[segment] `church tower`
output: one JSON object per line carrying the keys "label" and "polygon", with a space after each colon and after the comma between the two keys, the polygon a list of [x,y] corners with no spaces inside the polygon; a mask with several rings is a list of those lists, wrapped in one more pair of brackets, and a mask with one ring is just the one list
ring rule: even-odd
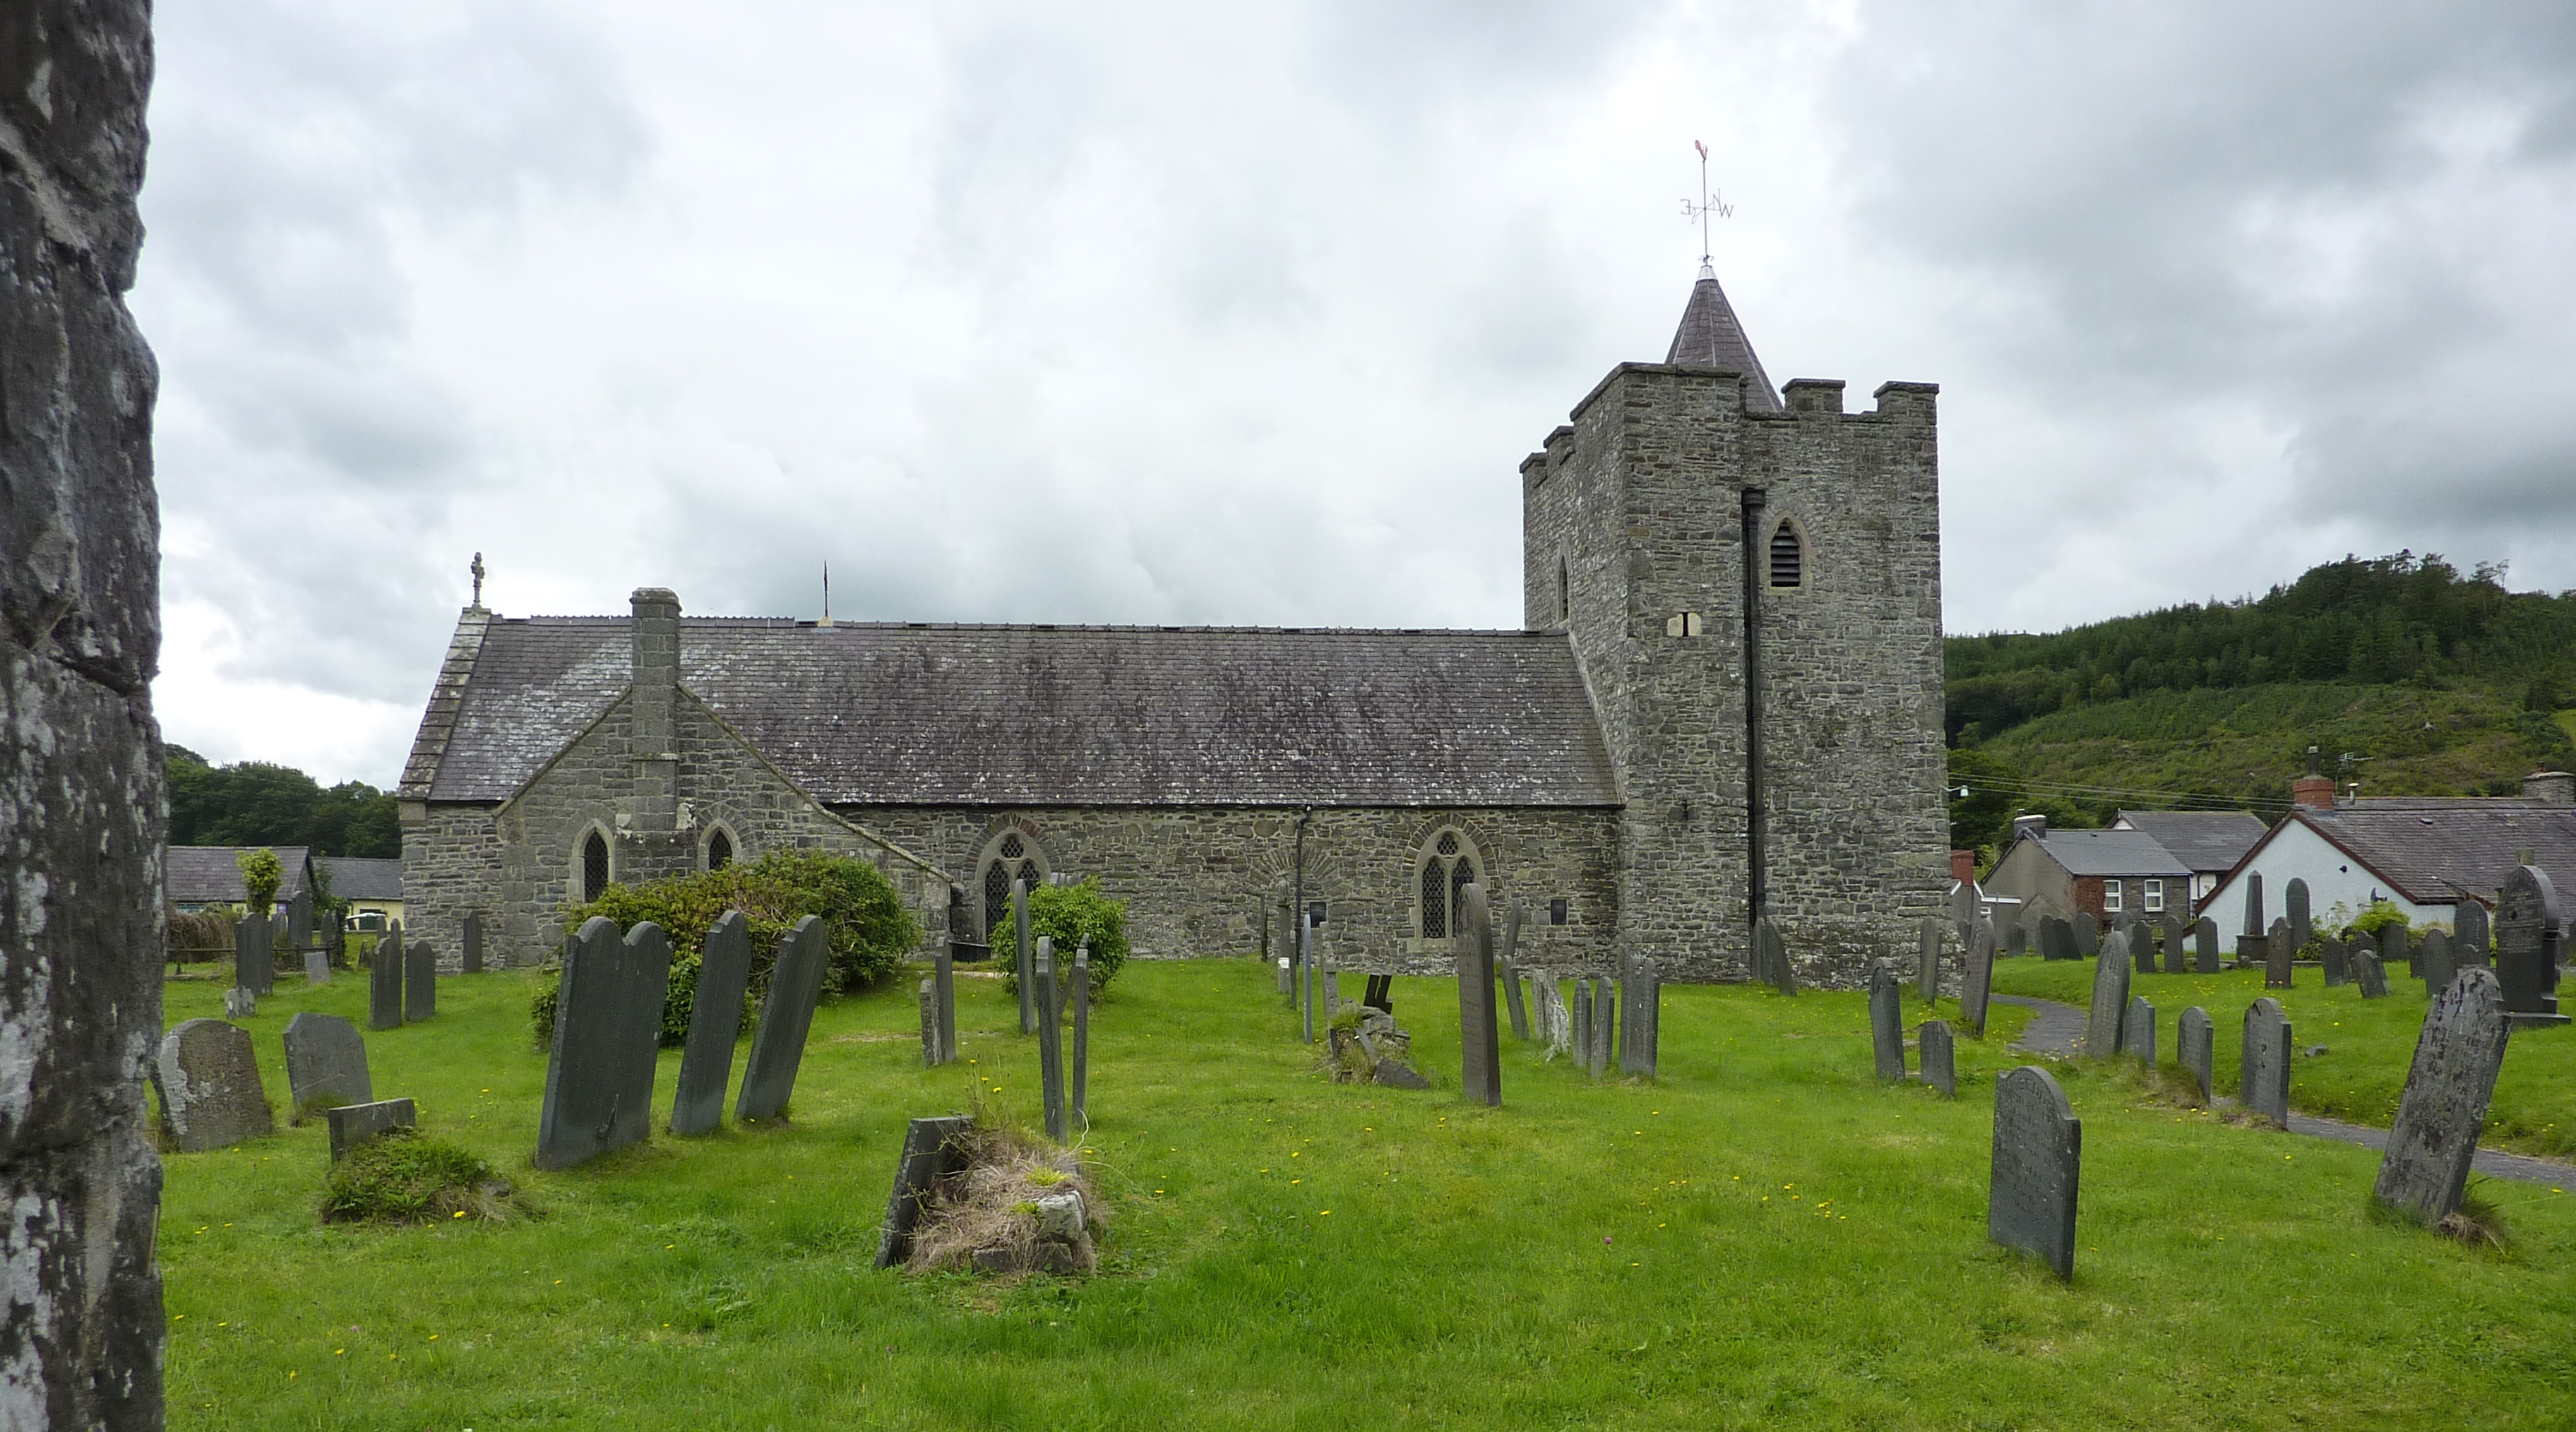
{"label": "church tower", "polygon": [[1873,411],[1845,414],[1841,380],[1793,380],[1776,393],[1712,270],[1703,265],[1664,363],[1618,365],[1523,464],[1526,627],[1566,632],[1589,690],[1620,786],[1619,945],[1679,978],[1744,978],[1753,920],[1766,914],[1782,928],[1802,978],[1841,984],[1864,979],[1869,959],[1910,949],[1916,920],[1941,913],[1947,878],[1935,384],[1889,382],[1876,389]]}

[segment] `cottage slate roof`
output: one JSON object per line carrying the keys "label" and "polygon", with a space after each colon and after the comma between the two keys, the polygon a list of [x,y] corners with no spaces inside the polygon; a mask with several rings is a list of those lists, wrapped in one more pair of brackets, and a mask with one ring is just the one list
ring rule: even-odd
{"label": "cottage slate roof", "polygon": [[[164,851],[165,899],[174,904],[243,903],[246,899],[246,890],[237,859],[241,851],[255,847],[169,846]],[[310,858],[308,847],[272,846],[284,869],[276,899],[282,906],[304,890]]]}
{"label": "cottage slate roof", "polygon": [[2268,827],[2252,812],[2174,812],[2122,811],[2119,816],[2135,829],[2145,832],[2194,873],[2222,873],[2232,869],[2266,834]]}
{"label": "cottage slate roof", "polygon": [[2072,875],[2082,877],[2186,878],[2193,872],[2146,832],[2130,830],[2051,829],[2033,838],[2041,841],[2044,851]]}
{"label": "cottage slate roof", "polygon": [[2361,859],[2414,904],[2451,903],[2465,893],[2492,905],[2504,878],[2523,849],[2533,851],[2533,861],[2566,883],[2576,879],[2576,808],[2503,798],[2369,798],[2339,803],[2335,808],[2298,807],[2289,818],[2304,822]]}
{"label": "cottage slate roof", "polygon": [[[806,791],[825,804],[1611,806],[1620,803],[1605,749],[1568,642],[1562,633],[857,623],[826,626],[781,619],[683,618],[681,685]],[[436,801],[506,800],[626,693],[632,678],[626,617],[491,619],[425,792]]]}
{"label": "cottage slate roof", "polygon": [[325,856],[320,858],[327,871],[332,894],[338,899],[401,901],[404,897],[404,864],[400,859]]}
{"label": "cottage slate roof", "polygon": [[1668,364],[1709,368],[1738,373],[1746,378],[1743,403],[1748,412],[1778,413],[1783,410],[1779,398],[1711,268],[1703,264],[1664,362]]}

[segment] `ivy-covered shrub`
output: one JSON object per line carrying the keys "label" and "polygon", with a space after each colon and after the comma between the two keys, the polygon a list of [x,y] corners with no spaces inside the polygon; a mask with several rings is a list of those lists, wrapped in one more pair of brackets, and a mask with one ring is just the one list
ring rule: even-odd
{"label": "ivy-covered shrub", "polygon": [[[1061,969],[1069,972],[1073,955],[1086,936],[1090,943],[1090,976],[1094,998],[1103,992],[1129,957],[1130,946],[1125,927],[1126,903],[1101,894],[1096,878],[1066,885],[1041,885],[1030,890],[1028,898],[1032,943],[1041,936],[1051,938]],[[1016,966],[1012,948],[1015,935],[1007,922],[993,932],[993,949],[1005,972],[1005,989],[1016,994]]]}
{"label": "ivy-covered shrub", "polygon": [[[885,875],[867,861],[816,851],[774,851],[756,860],[631,886],[610,884],[597,900],[571,907],[564,917],[567,932],[595,916],[609,919],[624,930],[649,919],[672,940],[673,960],[664,1005],[662,1043],[673,1046],[685,1042],[706,931],[723,912],[739,909],[748,921],[753,950],[747,1023],[765,995],[780,940],[807,914],[822,918],[828,927],[829,955],[824,991],[828,995],[853,992],[891,977],[920,938],[918,928]],[[543,981],[532,1002],[532,1022],[539,1044],[550,1043],[560,974]]]}

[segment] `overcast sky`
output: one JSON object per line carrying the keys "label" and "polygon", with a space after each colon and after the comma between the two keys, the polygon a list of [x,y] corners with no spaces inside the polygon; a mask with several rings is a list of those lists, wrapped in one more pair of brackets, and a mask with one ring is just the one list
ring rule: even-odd
{"label": "overcast sky", "polygon": [[2527,5],[1409,3],[701,5],[520,0],[411,6],[164,0],[137,314],[159,357],[165,625],[159,713],[168,737],[219,760],[262,759],[392,785],[481,551],[499,613],[619,613],[636,585],[673,586],[692,613],[817,616],[827,560],[837,618],[1488,627],[1519,624],[1518,462],[1613,363],[1661,359],[1699,261],[1693,139],[1708,141],[1725,201],[1715,265],[1773,376],[1940,382],[1947,628],[2041,630],[2164,604],[2256,593],[2322,559],[2409,549],[2507,563],[2517,589],[2576,585],[2576,6]]}

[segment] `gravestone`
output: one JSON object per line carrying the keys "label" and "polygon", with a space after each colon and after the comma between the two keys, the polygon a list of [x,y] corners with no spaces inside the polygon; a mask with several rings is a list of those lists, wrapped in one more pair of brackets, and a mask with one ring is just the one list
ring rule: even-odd
{"label": "gravestone", "polygon": [[1553,975],[1543,970],[1533,970],[1530,977],[1537,1037],[1546,1047],[1545,1058],[1570,1051],[1571,1043],[1571,1023],[1561,988]]}
{"label": "gravestone", "polygon": [[783,1117],[790,1100],[816,1005],[828,966],[828,928],[818,916],[803,916],[780,941],[770,981],[735,1104],[738,1123]]}
{"label": "gravestone", "polygon": [[2109,1058],[2118,1051],[2120,1024],[2128,1001],[2131,971],[2126,958],[2124,938],[2114,933],[2098,961],[2093,983],[2084,1053],[2095,1058]]}
{"label": "gravestone", "polygon": [[2474,899],[2463,898],[2455,909],[2453,925],[2455,960],[2460,967],[2482,967],[2489,964],[2491,947],[2488,913],[2485,907]]}
{"label": "gravestone", "polygon": [[1873,962],[1868,983],[1868,1006],[1877,1078],[1884,1082],[1901,1082],[1906,1074],[1901,1023],[1901,997],[1898,976],[1892,961],[1880,959]]}
{"label": "gravestone", "polygon": [[423,1022],[436,1015],[437,969],[434,949],[425,940],[407,945],[403,970],[403,1023]]}
{"label": "gravestone", "polygon": [[166,1131],[180,1152],[198,1152],[226,1147],[275,1132],[249,1032],[218,1019],[194,1018],[182,1022],[163,1036],[151,1076],[160,1096]]}
{"label": "gravestone", "polygon": [[2381,929],[2378,936],[2379,948],[2378,953],[2383,967],[2392,967],[2402,962],[2406,964],[2410,975],[2419,975],[2408,928],[2404,923],[2392,923]]}
{"label": "gravestone", "polygon": [[1623,955],[1620,988],[1620,1043],[1619,1060],[1622,1073],[1652,1079],[1657,1075],[1660,1005],[1660,979],[1651,962],[1632,955]]}
{"label": "gravestone", "polygon": [[1513,1037],[1520,1042],[1529,1042],[1531,1031],[1521,986],[1521,972],[1517,962],[1518,942],[1525,915],[1524,906],[1517,900],[1510,905],[1505,921],[1502,945],[1498,957],[1498,968],[1504,984],[1505,1000]]}
{"label": "gravestone", "polygon": [[1794,995],[1798,993],[1798,985],[1785,941],[1778,927],[1769,917],[1765,916],[1755,924],[1755,939],[1765,968],[1767,981],[1784,994]]}
{"label": "gravestone", "polygon": [[1288,957],[1283,956],[1276,959],[1278,993],[1288,998],[1289,1002],[1293,1005],[1294,997],[1292,962]]}
{"label": "gravestone", "polygon": [[2136,974],[2157,974],[2154,927],[2145,921],[2136,921],[2128,927],[2127,935]]}
{"label": "gravestone", "polygon": [[1592,987],[1588,978],[1579,976],[1575,979],[1573,1001],[1570,1013],[1571,1025],[1571,1052],[1575,1063],[1588,1072],[1593,1068],[1590,1048],[1594,1029],[1591,1007]]}
{"label": "gravestone", "polygon": [[968,1162],[963,1142],[971,1132],[972,1120],[964,1115],[910,1119],[902,1148],[874,1265],[879,1270],[901,1266],[911,1260],[913,1236],[923,1210],[940,1181],[963,1173]]}
{"label": "gravestone", "polygon": [[2438,927],[2426,933],[2418,948],[2418,972],[2426,984],[2429,997],[2438,999],[2442,992],[2448,988],[2458,972],[2453,955],[2452,944],[2449,934]]}
{"label": "gravestone", "polygon": [[331,973],[327,954],[317,949],[305,952],[305,974],[309,988],[330,983]]}
{"label": "gravestone", "polygon": [[1459,986],[1463,1099],[1467,1102],[1499,1107],[1501,1098],[1492,923],[1488,895],[1480,883],[1462,887],[1460,912],[1464,918],[1453,945]]}
{"label": "gravestone", "polygon": [[712,924],[704,940],[688,1029],[669,1126],[675,1135],[694,1136],[719,1129],[745,1002],[752,955],[751,936],[746,915],[728,909]]}
{"label": "gravestone", "polygon": [[[1391,987],[1392,975],[1379,974],[1369,977],[1363,996],[1363,1004],[1388,1014],[1392,1015]],[[1535,990],[1535,981],[1545,976],[1533,975],[1533,990]]]}
{"label": "gravestone", "polygon": [[1991,921],[1980,918],[1973,927],[1968,943],[1961,997],[1962,1014],[1976,1038],[1982,1039],[1986,1022],[1995,952],[1996,931]]}
{"label": "gravestone", "polygon": [[255,995],[266,995],[272,992],[274,971],[273,944],[269,917],[263,914],[247,914],[236,925],[235,987],[248,990]]}
{"label": "gravestone", "polygon": [[469,975],[483,973],[485,966],[483,917],[479,911],[470,911],[463,917],[461,933],[461,972]]}
{"label": "gravestone", "polygon": [[2509,1022],[2517,1027],[2567,1023],[2568,1017],[2559,1013],[2555,990],[2565,952],[2565,932],[2562,911],[2549,876],[2539,868],[2525,863],[2509,872],[2502,887],[2493,926],[2496,970]]}
{"label": "gravestone", "polygon": [[245,1020],[256,1016],[258,995],[249,989],[236,986],[225,990],[223,997],[223,1006],[225,1018],[233,1020]]}
{"label": "gravestone", "polygon": [[379,1031],[399,1028],[402,1024],[404,960],[402,927],[399,922],[390,923],[370,957],[370,1028]]}
{"label": "gravestone", "polygon": [[299,891],[286,907],[284,937],[288,948],[299,952],[313,946],[315,913],[312,892],[308,889]]}
{"label": "gravestone", "polygon": [[1594,1060],[1591,1071],[1596,1076],[1608,1073],[1615,1062],[1618,1036],[1623,1032],[1614,982],[1609,976],[1597,976],[1595,980],[1593,1011],[1596,1026],[1592,1049]]}
{"label": "gravestone", "polygon": [[2062,917],[2047,914],[2040,919],[2038,931],[2040,954],[2043,961],[2063,961],[2077,958],[2077,949],[2071,924]]}
{"label": "gravestone", "polygon": [[2170,975],[2185,973],[2187,966],[2187,947],[2189,925],[2177,915],[2168,914],[2163,921],[2163,973]]}
{"label": "gravestone", "polygon": [[[954,952],[949,939],[943,935],[939,940],[934,956],[933,979],[939,1049],[938,1062],[942,1064],[954,1062],[959,1054],[956,1026]],[[1083,1003],[1087,1008],[1089,991],[1087,981],[1082,987]]]}
{"label": "gravestone", "polygon": [[2194,927],[2195,972],[2202,974],[2217,974],[2222,966],[2218,934],[2214,919],[2204,916],[2196,921]]}
{"label": "gravestone", "polygon": [[2269,927],[2265,914],[2263,882],[2259,872],[2249,872],[2245,878],[2244,921],[2241,932],[2242,937],[2260,938]]}
{"label": "gravestone", "polygon": [[934,981],[925,976],[918,984],[916,999],[920,1049],[924,1067],[935,1067],[938,1063],[939,1043],[937,1025],[937,1011]]}
{"label": "gravestone", "polygon": [[1918,954],[1916,970],[1916,982],[1918,997],[1928,1004],[1938,1000],[1940,985],[1940,960],[1948,922],[1937,918],[1927,917],[1921,921],[1918,933]]}
{"label": "gravestone", "polygon": [[2240,1072],[2240,1101],[2247,1110],[2281,1128],[2287,1127],[2292,1029],[2278,1002],[2267,996],[2255,1000],[2245,1013]]}
{"label": "gravestone", "polygon": [[1338,968],[1329,966],[1323,969],[1322,976],[1324,1010],[1325,1016],[1328,1021],[1337,1013],[1341,1002],[1338,990]]}
{"label": "gravestone", "polygon": [[2357,950],[2352,957],[2355,982],[2359,985],[2361,997],[2367,1000],[2387,997],[2387,986],[2384,967],[2377,954],[2366,947]]}
{"label": "gravestone", "polygon": [[2099,922],[2091,912],[2079,911],[2070,918],[2069,925],[2075,940],[2076,957],[2088,959],[2098,958],[2101,950],[2102,931]]}
{"label": "gravestone", "polygon": [[2018,958],[2026,956],[2029,952],[2028,933],[2023,923],[2015,919],[2005,929],[2005,958]]}
{"label": "gravestone", "polygon": [[2304,879],[2293,877],[2285,886],[2283,896],[2289,941],[2293,950],[2304,950],[2313,934],[2310,904],[2310,890]]}
{"label": "gravestone", "polygon": [[2424,1023],[2374,1188],[2376,1200],[2432,1226],[2458,1209],[2510,1033],[2500,984],[2490,970],[2471,968],[2440,990]]}
{"label": "gravestone", "polygon": [[535,1160],[539,1168],[560,1169],[641,1141],[648,1137],[656,1054],[670,960],[670,943],[661,928],[641,921],[621,938],[614,921],[592,916],[573,934],[560,984]]}
{"label": "gravestone", "polygon": [[2120,1041],[2122,1056],[2136,1060],[2152,1070],[2157,1063],[2157,1020],[2154,1005],[2142,997],[2132,996],[2129,1001],[2123,1019]]}
{"label": "gravestone", "polygon": [[1048,1139],[1062,1145],[1068,1129],[1061,1030],[1061,1006],[1058,1001],[1059,982],[1056,956],[1050,935],[1037,938],[1035,961],[1036,1000],[1041,1088],[1044,1125]]}
{"label": "gravestone", "polygon": [[[1087,934],[1078,946],[1074,966],[1073,1022],[1069,1101],[1071,1121],[1087,1128],[1087,1039],[1091,968]],[[953,1003],[948,1010],[950,1048],[946,1057],[952,1060],[956,1057],[953,1045]]]}
{"label": "gravestone", "polygon": [[2265,987],[2284,989],[2292,987],[2293,949],[2287,919],[2276,919],[2266,937],[2264,951],[2266,975]]}
{"label": "gravestone", "polygon": [[2330,988],[2342,986],[2350,981],[2350,966],[2349,957],[2343,942],[2329,933],[2321,939],[2321,962],[2326,986]]}
{"label": "gravestone", "polygon": [[1956,1097],[1954,1042],[1950,1022],[1936,1018],[1925,1022],[1918,1029],[1918,1063],[1922,1082],[1938,1091],[1945,1097]]}
{"label": "gravestone", "polygon": [[2024,1066],[2007,1071],[1997,1082],[1990,1182],[1989,1240],[2043,1259],[2061,1279],[2071,1280],[2081,1157],[2081,1126],[2053,1075],[2038,1067]]}
{"label": "gravestone", "polygon": [[416,1105],[411,1097],[336,1106],[327,1111],[330,1161],[338,1162],[354,1149],[394,1128],[417,1128]]}
{"label": "gravestone", "polygon": [[2177,1024],[2177,1060],[2193,1079],[2200,1103],[2205,1107],[2210,1103],[2214,1090],[2214,1026],[2206,1010],[2194,1005],[2183,1012]]}
{"label": "gravestone", "polygon": [[291,1117],[297,1120],[320,1100],[350,1104],[368,1103],[374,1098],[362,1035],[350,1021],[341,1017],[308,1011],[295,1014],[285,1029],[283,1039],[290,1094]]}
{"label": "gravestone", "polygon": [[1034,998],[1034,973],[1029,911],[1027,907],[1029,888],[1027,879],[1017,879],[1012,882],[1011,900],[1014,946],[1014,975],[1018,990],[1020,1032],[1024,1035],[1035,1033],[1037,1025]]}

